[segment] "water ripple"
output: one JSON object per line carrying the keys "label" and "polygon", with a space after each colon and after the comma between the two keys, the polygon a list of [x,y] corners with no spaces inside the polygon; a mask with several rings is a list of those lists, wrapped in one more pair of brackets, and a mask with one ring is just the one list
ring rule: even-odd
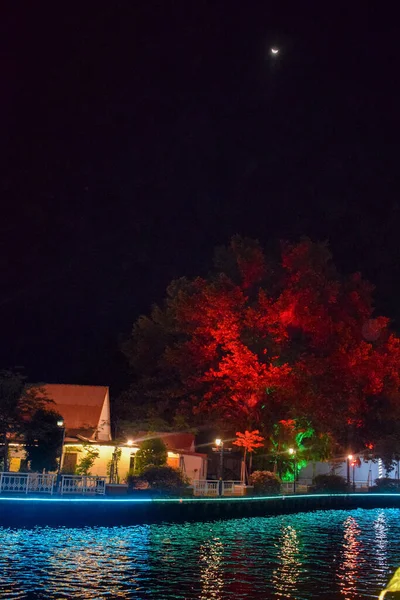
{"label": "water ripple", "polygon": [[86,600],[113,599],[205,600],[278,599],[312,600],[317,598],[351,600],[363,598],[376,598],[394,570],[400,565],[400,509],[366,510],[320,512],[264,518],[250,518],[215,522],[117,527],[8,529],[0,528],[0,600],[57,600],[71,598]]}

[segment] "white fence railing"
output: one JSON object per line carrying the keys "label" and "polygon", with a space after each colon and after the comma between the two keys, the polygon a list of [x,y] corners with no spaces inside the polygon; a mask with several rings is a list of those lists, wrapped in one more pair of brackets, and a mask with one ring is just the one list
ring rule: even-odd
{"label": "white fence railing", "polygon": [[[246,486],[239,481],[228,481],[206,480],[195,480],[193,483],[194,496],[204,496],[208,497],[227,496],[241,496],[245,494]],[[312,491],[311,480],[300,480],[296,482],[295,491],[293,482],[283,482],[281,485],[281,493],[285,495],[294,493],[299,494],[306,494]],[[368,491],[368,481],[358,480],[354,482],[354,490],[357,491]],[[353,484],[351,481],[350,488],[352,488]]]}
{"label": "white fence railing", "polygon": [[63,495],[71,494],[80,495],[104,495],[106,488],[106,477],[90,476],[62,475],[61,478],[60,493]]}
{"label": "white fence railing", "polygon": [[[313,491],[313,485],[311,479],[307,480],[301,480],[296,482],[295,491],[296,494],[307,493]],[[366,480],[357,480],[353,482],[351,481],[348,487],[350,491],[354,490],[359,492],[364,491],[368,491],[371,486],[370,482]],[[294,486],[293,482],[283,482],[281,485],[281,490],[282,494],[294,494]]]}
{"label": "white fence railing", "polygon": [[53,494],[55,486],[56,480],[56,474],[47,474],[33,473],[28,475],[28,492],[37,493],[48,493]]}
{"label": "white fence railing", "polygon": [[205,480],[196,480],[193,482],[194,496],[201,496],[213,497],[221,495],[224,496],[235,496],[244,495],[245,485],[238,481],[227,481]]}
{"label": "white fence railing", "polygon": [[104,495],[106,488],[106,477],[61,475],[61,478],[57,486],[57,474],[51,474],[8,472],[0,472],[0,493],[6,493],[35,494],[39,493],[52,494],[57,491],[62,495],[70,494],[79,495]]}
{"label": "white fence railing", "polygon": [[[282,482],[281,487],[281,493],[283,494],[287,494],[294,493],[294,486],[293,482]],[[307,493],[310,489],[311,486],[307,484],[300,482],[296,482],[295,491],[297,493]]]}
{"label": "white fence railing", "polygon": [[223,481],[222,484],[222,495],[227,496],[240,496],[244,495],[246,486],[243,483],[239,481]]}
{"label": "white fence railing", "polygon": [[52,494],[55,486],[56,475],[52,474],[28,473],[0,472],[0,493],[47,493]]}
{"label": "white fence railing", "polygon": [[219,496],[219,482],[217,481],[198,480],[194,480],[193,484],[194,494],[196,496]]}

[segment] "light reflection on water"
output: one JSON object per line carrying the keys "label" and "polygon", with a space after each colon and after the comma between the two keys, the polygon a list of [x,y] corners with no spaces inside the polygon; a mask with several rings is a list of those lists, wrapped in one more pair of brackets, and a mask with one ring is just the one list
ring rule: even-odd
{"label": "light reflection on water", "polygon": [[360,574],[364,560],[362,553],[362,544],[360,540],[361,530],[356,519],[351,515],[343,522],[343,528],[344,538],[342,547],[340,552],[341,556],[337,573],[340,591],[345,600],[354,600],[359,597],[360,587]]}
{"label": "light reflection on water", "polygon": [[199,597],[202,600],[214,599],[218,600],[222,598],[223,584],[223,574],[222,570],[223,552],[224,548],[219,538],[213,538],[200,546],[199,558],[200,574],[200,578],[202,586],[201,593]]}
{"label": "light reflection on water", "polygon": [[388,529],[390,525],[387,520],[387,516],[384,510],[379,510],[374,523],[375,543],[376,577],[380,584],[380,587],[384,588],[386,583],[386,576],[382,576],[383,573],[387,574],[389,570],[388,561],[389,548],[388,547]]}
{"label": "light reflection on water", "polygon": [[127,527],[53,528],[42,528],[14,530],[0,529],[0,599],[53,600],[72,598],[91,600],[119,598],[141,600],[152,598],[159,600],[210,600],[274,598],[299,600],[328,599],[357,600],[361,598],[376,598],[393,572],[400,564],[400,509],[328,511],[264,518],[254,518],[198,523],[148,525]]}
{"label": "light reflection on water", "polygon": [[281,539],[279,541],[277,557],[280,563],[273,573],[272,580],[275,587],[275,595],[281,597],[289,599],[296,598],[296,591],[297,585],[301,572],[301,568],[302,564],[300,550],[300,543],[297,531],[293,526],[288,525],[283,527]]}

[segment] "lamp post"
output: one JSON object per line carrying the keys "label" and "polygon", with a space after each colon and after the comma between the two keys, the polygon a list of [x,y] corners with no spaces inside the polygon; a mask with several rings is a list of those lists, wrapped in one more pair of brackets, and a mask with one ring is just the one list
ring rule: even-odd
{"label": "lamp post", "polygon": [[57,426],[62,429],[62,438],[60,456],[57,472],[57,478],[59,478],[61,471],[63,453],[63,449],[65,438],[65,424],[63,420],[58,420],[57,422]]}
{"label": "lamp post", "polygon": [[349,487],[351,482],[350,479],[350,464],[353,459],[353,455],[351,454],[350,453],[347,457],[347,484]]}
{"label": "lamp post", "polygon": [[292,448],[289,448],[288,451],[291,456],[293,456],[293,467],[294,473],[293,488],[293,492],[295,495],[296,491],[296,481],[297,471],[296,454],[296,450]]}
{"label": "lamp post", "polygon": [[224,445],[223,440],[219,438],[218,437],[215,441],[216,447],[220,454],[219,476],[219,493],[220,497],[222,495],[223,469],[223,463]]}

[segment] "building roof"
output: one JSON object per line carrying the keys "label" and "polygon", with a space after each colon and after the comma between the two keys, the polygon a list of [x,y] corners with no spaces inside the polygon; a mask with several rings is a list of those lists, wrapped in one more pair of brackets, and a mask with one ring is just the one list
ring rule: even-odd
{"label": "building roof", "polygon": [[163,440],[168,450],[193,451],[194,449],[194,442],[195,438],[194,434],[188,433],[161,433],[160,436]]}
{"label": "building roof", "polygon": [[59,413],[64,419],[67,436],[72,437],[79,435],[93,439],[100,424],[100,419],[104,403],[108,393],[108,387],[104,386],[75,385],[65,384],[42,384],[39,389],[49,400],[55,403],[49,402],[49,408]]}

